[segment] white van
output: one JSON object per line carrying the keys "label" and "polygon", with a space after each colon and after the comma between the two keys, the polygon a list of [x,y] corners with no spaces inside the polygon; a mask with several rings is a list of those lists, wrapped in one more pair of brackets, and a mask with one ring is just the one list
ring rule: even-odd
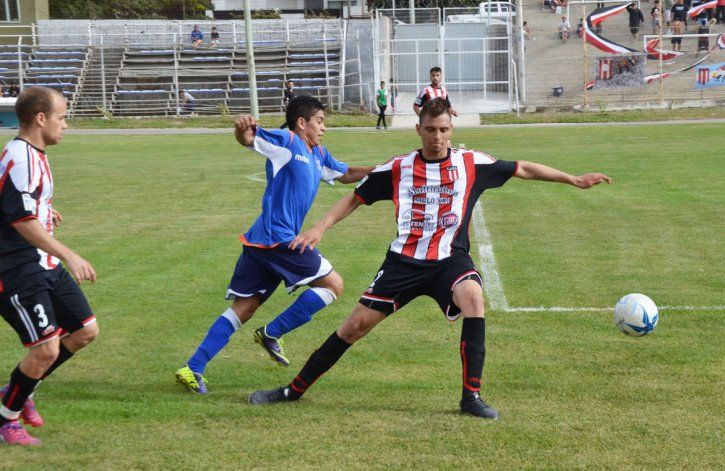
{"label": "white van", "polygon": [[514,17],[516,16],[516,9],[514,5],[508,2],[492,1],[494,2],[483,2],[479,4],[479,16],[483,17],[500,18],[508,18],[509,16]]}

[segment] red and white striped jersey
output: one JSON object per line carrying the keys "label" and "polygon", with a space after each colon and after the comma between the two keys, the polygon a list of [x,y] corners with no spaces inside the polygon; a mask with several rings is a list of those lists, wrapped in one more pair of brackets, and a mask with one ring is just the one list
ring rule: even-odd
{"label": "red and white striped jersey", "polygon": [[485,189],[501,187],[517,170],[518,162],[497,160],[488,154],[466,149],[450,149],[447,158],[431,161],[425,160],[419,150],[392,159],[374,170],[358,184],[354,194],[360,202],[368,205],[381,200],[393,200],[398,228],[397,237],[390,246],[390,251],[419,260],[435,261],[444,259],[456,252],[468,253],[470,248],[468,232],[472,212],[476,202]]}
{"label": "red and white striped jersey", "polygon": [[451,106],[450,99],[449,99],[447,90],[445,86],[441,85],[439,87],[435,87],[431,85],[428,85],[420,90],[414,102],[416,106],[422,107],[427,101],[432,100],[436,98],[441,98],[446,100],[446,104],[449,109]]}
{"label": "red and white striped jersey", "polygon": [[53,179],[47,158],[44,152],[18,137],[6,145],[0,157],[0,294],[7,289],[8,285],[34,273],[50,270],[59,265],[59,259],[29,244],[12,226],[16,223],[30,219],[37,219],[49,233],[53,235],[52,211]]}

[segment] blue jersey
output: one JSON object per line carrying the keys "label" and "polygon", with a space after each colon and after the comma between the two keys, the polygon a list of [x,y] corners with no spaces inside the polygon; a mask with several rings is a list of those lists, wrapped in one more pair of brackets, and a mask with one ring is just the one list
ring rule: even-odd
{"label": "blue jersey", "polygon": [[262,202],[262,212],[250,229],[242,238],[244,245],[270,247],[291,242],[299,232],[317,193],[320,179],[329,183],[347,173],[348,166],[334,159],[326,148],[318,146],[310,150],[301,138],[289,130],[267,130],[257,127],[252,149],[266,157],[266,173],[267,185]]}

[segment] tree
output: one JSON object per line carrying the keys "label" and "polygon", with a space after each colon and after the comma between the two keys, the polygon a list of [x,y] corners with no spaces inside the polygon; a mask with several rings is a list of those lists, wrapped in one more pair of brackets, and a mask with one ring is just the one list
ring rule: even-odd
{"label": "tree", "polygon": [[187,19],[203,18],[206,9],[211,9],[211,0],[49,0],[50,16],[55,19],[131,19],[154,18]]}

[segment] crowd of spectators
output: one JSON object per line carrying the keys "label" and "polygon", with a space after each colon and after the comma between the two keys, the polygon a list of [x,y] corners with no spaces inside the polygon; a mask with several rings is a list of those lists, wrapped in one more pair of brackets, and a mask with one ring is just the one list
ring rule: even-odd
{"label": "crowd of spectators", "polygon": [[2,97],[16,97],[20,94],[20,89],[18,85],[16,84],[9,84],[11,85],[3,86],[2,89]]}

